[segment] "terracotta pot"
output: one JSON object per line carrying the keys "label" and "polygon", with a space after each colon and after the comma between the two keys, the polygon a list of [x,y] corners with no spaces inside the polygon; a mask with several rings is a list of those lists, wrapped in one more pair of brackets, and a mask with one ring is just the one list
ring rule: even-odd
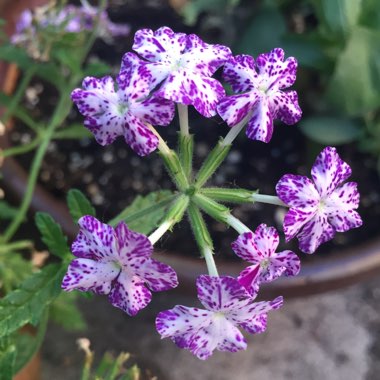
{"label": "terracotta pot", "polygon": [[[263,287],[260,293],[266,297],[281,294],[287,297],[295,297],[318,293],[349,285],[361,280],[366,279],[380,271],[380,237],[371,241],[355,247],[347,249],[347,252],[331,253],[328,258],[315,255],[311,261],[303,265],[301,272],[297,277],[282,278]],[[56,221],[60,223],[66,234],[73,238],[77,232],[77,228],[73,223],[65,204],[51,196],[43,187],[37,185],[30,208],[34,211],[44,211],[50,213]],[[161,260],[173,266],[177,271],[180,282],[179,291],[190,293],[195,293],[194,281],[197,276],[205,272],[204,262],[198,258],[193,259],[180,257],[174,253],[167,253],[163,254],[157,253]],[[2,169],[4,182],[9,191],[16,195],[21,200],[26,187],[27,173],[13,158],[6,158]],[[237,275],[243,269],[244,263],[218,262],[218,268],[221,274]],[[36,0],[32,2],[19,0],[10,2],[7,10],[15,20],[15,12],[10,12],[14,3],[18,11],[23,8],[20,4],[43,3],[43,0]],[[5,137],[0,142],[2,146],[8,144]],[[6,84],[9,89],[13,85],[3,82],[3,89]],[[7,76],[0,73],[0,80]],[[2,70],[9,69],[3,66]]]}

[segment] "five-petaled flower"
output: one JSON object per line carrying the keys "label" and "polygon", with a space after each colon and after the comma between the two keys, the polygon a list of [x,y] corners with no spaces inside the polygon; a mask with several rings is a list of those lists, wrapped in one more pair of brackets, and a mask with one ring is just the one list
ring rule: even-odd
{"label": "five-petaled flower", "polygon": [[332,239],[336,232],[343,232],[362,225],[361,216],[354,210],[358,208],[360,196],[355,182],[349,182],[342,184],[351,174],[351,167],[340,158],[334,147],[326,147],[318,156],[312,168],[311,173],[314,183],[308,178],[304,176],[287,174],[282,177],[276,186],[276,191],[279,197],[290,209],[284,218],[284,230],[287,241],[298,235],[300,249],[306,253],[314,253],[320,244]]}
{"label": "five-petaled flower", "polygon": [[148,28],[137,31],[135,35],[133,48],[145,61],[140,61],[151,73],[153,79],[152,88],[161,83],[155,95],[186,105],[193,105],[197,111],[207,118],[216,115],[216,106],[218,102],[225,94],[223,87],[216,79],[210,78],[214,73],[231,55],[230,49],[224,46],[207,44],[194,34],[188,35],[181,33],[174,33],[169,27],[162,27],[154,32]]}
{"label": "five-petaled flower", "polygon": [[125,140],[138,155],[143,156],[147,155],[156,149],[158,144],[158,138],[149,128],[148,124],[163,125],[168,125],[174,117],[174,106],[172,102],[155,96],[149,96],[151,76],[139,63],[139,59],[132,53],[127,53],[123,58],[121,69],[116,81],[117,89],[112,78],[108,76],[99,79],[92,77],[85,78],[83,82],[84,89],[75,89],[72,93],[72,98],[79,110],[85,117],[84,125],[93,133],[98,143],[102,145],[110,144],[119,136],[124,136]]}
{"label": "five-petaled flower", "polygon": [[232,247],[235,253],[241,258],[253,264],[242,271],[238,277],[239,283],[245,287],[250,293],[254,295],[258,292],[260,284],[273,281],[284,273],[287,276],[294,276],[298,274],[300,269],[300,261],[298,257],[294,252],[287,250],[280,252],[275,252],[279,242],[279,237],[278,233],[274,227],[268,227],[264,224],[260,224],[254,233],[248,232],[242,234],[232,243]]}
{"label": "five-petaled flower", "polygon": [[92,216],[84,216],[79,221],[80,231],[72,246],[72,252],[77,258],[71,262],[62,283],[63,290],[68,291],[76,289],[82,291],[90,291],[100,294],[108,294],[110,302],[130,315],[134,315],[149,303],[152,296],[151,291],[163,291],[176,287],[178,283],[175,271],[170,267],[151,258],[153,247],[149,240],[145,235],[129,230],[125,222],[120,222],[115,228],[102,223]]}
{"label": "five-petaled flower", "polygon": [[245,133],[250,139],[262,141],[268,143],[272,137],[273,129],[273,119],[279,119],[290,126],[300,120],[302,112],[298,104],[298,97],[295,91],[282,92],[296,81],[297,60],[291,57],[284,61],[284,50],[277,48],[268,53],[259,55],[256,61],[249,55],[239,55],[230,59],[224,66],[224,79],[231,85],[234,92],[239,94],[227,96],[221,100],[217,107],[218,113],[229,126],[233,127],[244,120],[249,122]]}
{"label": "five-petaled flower", "polygon": [[268,311],[281,307],[283,302],[282,297],[278,297],[272,301],[253,302],[253,298],[237,280],[230,276],[214,277],[206,275],[200,275],[197,280],[198,298],[207,310],[179,305],[169,310],[160,312],[156,319],[156,327],[162,338],[170,337],[178,346],[189,350],[200,359],[207,359],[215,350],[235,352],[241,350],[246,349],[247,343],[238,326],[253,334],[265,331]]}

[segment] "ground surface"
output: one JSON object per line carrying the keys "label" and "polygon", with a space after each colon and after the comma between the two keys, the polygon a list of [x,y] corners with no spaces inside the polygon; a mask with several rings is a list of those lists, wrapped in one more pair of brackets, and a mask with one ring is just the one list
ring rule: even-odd
{"label": "ground surface", "polygon": [[282,310],[270,314],[267,332],[263,334],[249,337],[249,346],[247,351],[235,354],[229,354],[217,352],[206,362],[200,361],[192,356],[189,352],[177,349],[171,341],[160,339],[154,328],[154,318],[158,311],[172,306],[177,303],[191,305],[195,303],[191,297],[160,295],[156,295],[150,307],[142,312],[137,318],[130,318],[108,304],[105,298],[99,297],[87,301],[83,308],[89,327],[89,332],[78,334],[68,334],[52,324],[49,328],[43,351],[43,380],[78,380],[82,354],[78,352],[75,341],[77,337],[85,336],[91,339],[93,349],[99,354],[107,349],[118,351],[125,350],[134,354],[141,365],[147,367],[162,380],[228,380],[265,379],[286,380],[378,380],[380,371],[380,275],[379,277],[349,288],[303,299],[287,300]]}

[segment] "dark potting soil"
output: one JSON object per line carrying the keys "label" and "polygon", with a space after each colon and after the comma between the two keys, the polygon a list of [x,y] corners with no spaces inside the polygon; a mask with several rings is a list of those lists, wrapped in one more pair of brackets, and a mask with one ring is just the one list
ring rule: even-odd
{"label": "dark potting soil", "polygon": [[[59,199],[64,200],[69,188],[79,188],[90,198],[97,210],[97,216],[104,221],[109,220],[131,203],[137,195],[145,195],[154,190],[174,189],[157,153],[143,158],[137,156],[120,137],[114,144],[103,148],[92,139],[55,141],[51,143],[40,173],[39,182],[51,193]],[[310,169],[316,156],[323,147],[310,143],[302,134],[297,126],[288,126],[278,123],[275,128],[274,136],[269,144],[248,140],[242,132],[226,160],[209,182],[209,186],[238,187],[260,190],[263,194],[275,194],[275,185],[282,175],[290,172],[310,176]],[[337,148],[341,157],[352,166],[353,174],[350,180],[358,182],[361,195],[361,204],[359,210],[365,224],[361,228],[338,234],[332,241],[322,245],[318,251],[323,254],[357,244],[376,236],[380,219],[380,182],[374,157],[358,152],[354,143]],[[131,49],[134,31],[142,27],[156,28],[165,24],[176,30],[191,31],[183,27],[179,18],[165,2],[151,2],[145,1],[125,11],[111,10],[110,14],[114,20],[130,22],[133,30],[129,38],[119,40],[111,47],[98,41],[91,54],[106,60],[115,67],[117,73],[122,55]],[[195,134],[195,169],[199,167],[220,136],[224,136],[229,128],[217,117],[207,120],[190,109],[191,132]],[[235,206],[232,212],[253,230],[261,223],[275,226],[281,231],[282,220],[286,210],[277,206],[261,204]],[[200,255],[191,233],[185,219],[158,245],[163,249],[194,256]],[[54,91],[46,84],[35,81],[30,88],[24,104],[36,115],[49,114],[56,100]],[[228,259],[235,257],[230,247],[231,242],[237,237],[236,232],[206,217],[211,230],[217,253]],[[178,124],[176,119],[171,126],[157,128],[172,148],[176,144]],[[14,145],[28,142],[32,137],[24,126],[16,125],[11,135],[11,140]],[[295,240],[285,245],[282,234],[280,249],[292,249],[299,253]],[[83,118],[74,110],[70,116],[67,124],[76,120],[82,122]],[[19,158],[26,169],[33,156],[29,154]],[[144,12],[143,5],[148,7]]]}

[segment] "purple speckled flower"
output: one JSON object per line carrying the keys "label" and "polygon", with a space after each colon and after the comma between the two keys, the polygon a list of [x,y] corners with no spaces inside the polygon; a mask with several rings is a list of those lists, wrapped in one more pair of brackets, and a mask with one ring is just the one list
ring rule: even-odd
{"label": "purple speckled flower", "polygon": [[198,298],[207,310],[177,305],[172,309],[158,313],[156,320],[156,327],[162,338],[170,337],[180,348],[188,349],[200,359],[204,360],[211,356],[214,350],[235,352],[246,348],[247,344],[245,339],[238,327],[242,328],[251,334],[260,333],[266,330],[267,311],[280,308],[283,302],[282,297],[278,297],[272,301],[253,302],[253,299],[243,286],[235,279],[229,276],[213,277],[206,275],[200,275],[197,280]]}
{"label": "purple speckled flower", "polygon": [[318,155],[311,172],[314,183],[308,178],[304,176],[287,174],[282,177],[276,186],[276,191],[280,199],[290,207],[284,221],[284,230],[287,241],[298,235],[300,249],[306,253],[314,253],[320,244],[332,239],[336,232],[343,232],[362,225],[361,216],[355,211],[358,207],[360,196],[355,182],[349,182],[342,184],[351,174],[351,167],[341,159],[334,147],[327,147]]}
{"label": "purple speckled flower", "polygon": [[211,45],[204,42],[194,34],[188,35],[181,33],[174,33],[169,27],[162,27],[154,32],[148,28],[136,31],[133,48],[140,56],[146,60],[145,65],[152,74],[154,81],[151,88],[161,83],[156,95],[186,105],[193,105],[199,113],[206,117],[210,117],[216,115],[216,106],[218,102],[225,94],[223,87],[219,82],[211,77],[214,73],[231,55],[230,49],[221,45]]}
{"label": "purple speckled flower", "polygon": [[250,232],[243,233],[232,244],[232,248],[239,257],[253,264],[242,271],[238,277],[238,281],[242,285],[252,294],[257,294],[260,284],[270,282],[281,276],[283,273],[287,276],[294,276],[298,274],[300,269],[300,261],[298,257],[294,252],[287,250],[280,252],[276,252],[279,242],[279,237],[278,233],[274,227],[268,227],[264,224],[260,224],[254,233]]}
{"label": "purple speckled flower", "polygon": [[168,125],[174,117],[174,106],[172,102],[155,96],[148,97],[149,93],[150,77],[145,68],[139,64],[140,60],[132,53],[127,53],[123,58],[121,70],[116,80],[117,84],[117,90],[112,78],[108,76],[99,79],[91,77],[85,78],[82,85],[84,89],[75,89],[72,93],[72,98],[79,110],[85,117],[85,125],[94,135],[98,143],[102,145],[110,144],[119,136],[124,136],[125,140],[138,155],[143,156],[147,155],[156,149],[158,144],[158,138],[149,128],[146,124]]}
{"label": "purple speckled flower", "polygon": [[227,96],[221,100],[217,107],[218,113],[229,126],[233,127],[244,119],[249,118],[246,134],[250,139],[262,141],[268,143],[273,135],[273,119],[279,119],[290,126],[300,120],[302,112],[298,104],[298,97],[295,91],[284,92],[282,90],[294,84],[296,77],[297,61],[292,56],[284,61],[284,50],[277,48],[268,53],[259,55],[256,61],[249,55],[240,55],[231,58],[224,66],[224,78],[231,86],[236,95]]}
{"label": "purple speckled flower", "polygon": [[92,216],[84,216],[79,221],[80,231],[72,246],[72,252],[78,258],[71,262],[62,283],[62,289],[66,291],[77,290],[94,292],[98,294],[108,294],[111,304],[132,316],[147,305],[151,299],[151,291],[163,291],[176,287],[178,283],[175,271],[170,267],[151,258],[153,247],[149,240],[145,235],[129,230],[125,222],[120,222],[115,229],[108,225],[102,223]]}

